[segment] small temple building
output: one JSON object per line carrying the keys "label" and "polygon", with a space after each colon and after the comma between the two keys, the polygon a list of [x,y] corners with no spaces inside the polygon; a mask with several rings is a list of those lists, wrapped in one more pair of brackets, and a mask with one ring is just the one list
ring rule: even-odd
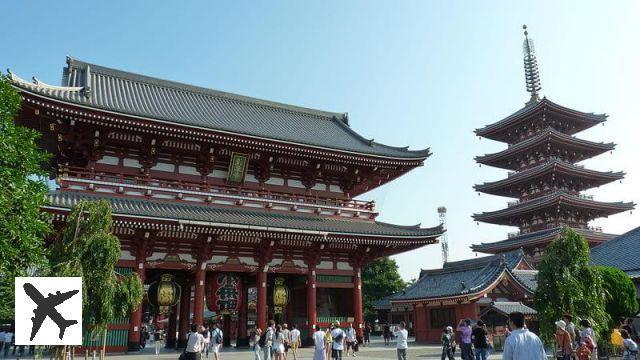
{"label": "small temple building", "polygon": [[638,299],[640,299],[640,257],[638,254],[638,248],[640,245],[640,226],[603,244],[591,249],[591,260],[594,265],[615,267],[623,271],[629,276],[636,286]]}
{"label": "small temple building", "polygon": [[9,78],[22,97],[22,108],[15,122],[42,132],[41,146],[54,155],[48,168],[58,187],[49,194],[45,210],[53,215],[54,228],[60,230],[72,208],[81,200],[109,200],[114,219],[113,233],[121,240],[122,252],[117,269],[118,273],[137,272],[148,290],[147,299],[136,313],[109,326],[108,351],[137,350],[143,324],[163,324],[167,332],[167,346],[184,346],[189,323],[204,323],[206,310],[224,322],[225,340],[234,339],[237,345],[248,344],[248,328],[255,325],[264,329],[269,318],[297,325],[307,340],[314,325],[327,326],[330,321],[352,322],[361,337],[363,326],[361,269],[373,260],[433,244],[444,231],[443,227],[403,226],[376,221],[379,213],[374,202],[353,199],[423,165],[431,151],[388,146],[363,137],[351,128],[348,114],[310,109],[232,94],[122,71],[68,58],[60,86],[48,85],[34,78],[30,83],[9,72]]}
{"label": "small temple building", "polygon": [[604,202],[595,200],[591,195],[583,195],[583,191],[601,186],[624,178],[624,172],[598,171],[585,168],[580,162],[613,150],[615,145],[611,143],[594,142],[578,138],[575,134],[606,121],[607,115],[581,112],[560,105],[538,95],[541,88],[537,63],[532,40],[528,38],[525,25],[525,38],[523,46],[526,87],[531,96],[523,108],[497,122],[474,131],[478,136],[505,143],[507,148],[499,152],[476,157],[476,161],[480,164],[509,170],[507,178],[477,185],[473,188],[479,192],[517,199],[508,203],[507,208],[473,215],[473,220],[500,225],[517,226],[520,231],[508,235],[507,239],[489,243],[476,244],[471,247],[476,252],[497,254],[522,248],[532,264],[537,263],[544,248],[567,227],[572,228],[589,242],[590,246],[595,246],[611,239],[616,235],[603,233],[601,229],[588,226],[590,221],[633,209],[635,204],[627,202]]}
{"label": "small temple building", "polygon": [[[422,270],[416,283],[405,290],[392,296],[385,302],[376,303],[378,309],[383,310],[389,309],[392,317],[384,320],[394,324],[402,313],[408,309],[414,314],[412,326],[415,333],[416,341],[425,342],[439,342],[445,326],[456,326],[461,319],[479,320],[485,313],[489,317],[494,316],[489,309],[502,304],[516,302],[523,308],[531,309],[525,305],[532,302],[537,283],[536,281],[537,271],[528,263],[521,249],[501,254],[445,263],[441,269]],[[496,328],[504,327],[505,323],[494,324]],[[491,329],[494,334],[500,329]]]}

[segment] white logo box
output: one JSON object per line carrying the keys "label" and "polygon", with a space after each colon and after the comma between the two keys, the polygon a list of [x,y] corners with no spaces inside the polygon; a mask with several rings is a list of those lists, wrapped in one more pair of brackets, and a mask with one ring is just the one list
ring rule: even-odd
{"label": "white logo box", "polygon": [[[82,277],[15,277],[15,345],[82,345]],[[32,318],[36,317],[36,310],[40,306],[28,295],[27,291],[41,301],[40,310],[40,318],[44,317],[41,327],[31,341],[33,323]],[[60,328],[54,319],[61,323],[65,329],[62,339],[59,338]],[[32,284],[26,286],[29,290],[25,290],[25,284]],[[52,306],[55,302],[60,304]],[[71,324],[74,320],[77,323]]]}

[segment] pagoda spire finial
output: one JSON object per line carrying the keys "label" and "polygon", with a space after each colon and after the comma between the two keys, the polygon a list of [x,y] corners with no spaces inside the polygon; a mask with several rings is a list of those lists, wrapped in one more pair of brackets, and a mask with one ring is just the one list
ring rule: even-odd
{"label": "pagoda spire finial", "polygon": [[523,25],[523,27],[525,38],[523,45],[524,61],[525,78],[527,91],[531,94],[531,98],[528,103],[539,101],[539,92],[541,89],[541,84],[533,41],[533,40],[528,37],[527,25]]}

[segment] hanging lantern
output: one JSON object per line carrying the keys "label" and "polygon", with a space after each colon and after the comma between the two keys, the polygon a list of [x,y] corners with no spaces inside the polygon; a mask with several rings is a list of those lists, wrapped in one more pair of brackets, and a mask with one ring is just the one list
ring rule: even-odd
{"label": "hanging lantern", "polygon": [[290,296],[290,292],[288,287],[284,285],[285,278],[276,278],[274,282],[275,282],[274,286],[273,295],[274,313],[278,314],[282,314],[284,310],[289,301]]}
{"label": "hanging lantern", "polygon": [[171,308],[177,304],[180,298],[181,288],[173,279],[173,275],[169,274],[162,274],[160,280],[153,283],[149,286],[148,293],[148,301],[150,305],[157,309],[159,314],[167,314],[171,312]]}
{"label": "hanging lantern", "polygon": [[237,275],[232,273],[216,273],[210,287],[209,300],[207,303],[209,310],[213,311],[219,314],[230,314],[238,312],[241,308],[243,299],[241,295],[243,291],[241,278]]}

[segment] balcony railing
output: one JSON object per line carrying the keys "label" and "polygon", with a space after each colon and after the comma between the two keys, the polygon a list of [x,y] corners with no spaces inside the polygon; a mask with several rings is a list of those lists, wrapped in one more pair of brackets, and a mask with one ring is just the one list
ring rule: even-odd
{"label": "balcony railing", "polygon": [[164,199],[168,195],[175,197],[176,199],[197,198],[202,201],[213,202],[217,199],[230,200],[241,206],[244,202],[253,203],[260,203],[269,208],[279,204],[287,206],[295,210],[297,207],[314,208],[314,210],[325,209],[354,212],[362,212],[375,214],[375,201],[348,200],[325,198],[317,196],[301,194],[295,194],[262,190],[243,189],[230,186],[149,178],[145,177],[126,176],[122,174],[105,172],[98,172],[92,173],[83,169],[68,168],[61,171],[62,176],[58,178],[61,185],[66,186],[73,184],[84,187],[88,190],[95,190],[99,188],[107,188],[119,193],[124,193],[128,190],[134,189],[152,198],[154,194],[162,194]]}

